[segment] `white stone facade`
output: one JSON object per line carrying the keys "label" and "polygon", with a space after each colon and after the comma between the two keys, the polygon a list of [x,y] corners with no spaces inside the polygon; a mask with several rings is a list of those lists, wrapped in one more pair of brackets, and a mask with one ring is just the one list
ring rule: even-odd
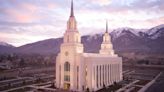
{"label": "white stone facade", "polygon": [[83,46],[81,42],[81,37],[77,29],[77,26],[73,11],[73,3],[72,1],[71,10],[71,14],[69,19],[67,23],[67,29],[64,35],[64,40],[60,48],[60,52],[57,57],[56,62],[56,87],[58,88],[83,92],[87,87],[91,91],[95,91],[99,89],[103,88],[103,85],[108,86],[112,84],[114,83],[112,82],[118,82],[122,80],[122,58],[121,58],[114,54],[113,47],[112,48],[111,38],[108,32],[107,27],[105,33],[103,37],[103,41],[101,47],[100,53],[84,53]]}

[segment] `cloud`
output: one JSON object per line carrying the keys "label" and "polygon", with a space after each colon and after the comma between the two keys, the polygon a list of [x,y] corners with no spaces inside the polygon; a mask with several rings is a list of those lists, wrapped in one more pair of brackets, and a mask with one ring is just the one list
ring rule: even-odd
{"label": "cloud", "polygon": [[[22,26],[24,27],[20,26],[21,27],[17,26],[15,28],[15,26],[11,28],[12,27],[0,27],[0,30],[4,30],[2,31],[0,31],[0,41],[3,41],[8,42],[16,46],[20,46],[26,44],[26,43],[30,43],[46,39],[52,38],[56,38],[62,36],[63,32],[64,33],[64,29],[60,28],[57,28],[52,25],[36,25],[34,26]],[[62,29],[63,31],[61,31]]]}
{"label": "cloud", "polygon": [[39,11],[39,7],[36,5],[29,3],[24,3],[26,2],[22,3],[21,2],[20,6],[22,9],[28,12],[32,12],[31,13],[37,12],[38,9]]}
{"label": "cloud", "polygon": [[16,10],[9,10],[7,11],[9,15],[12,15],[12,19],[13,18],[19,22],[23,23],[27,23],[35,21],[38,17],[32,14],[30,14],[27,12],[28,13],[23,13]]}
{"label": "cloud", "polygon": [[156,26],[158,24],[163,24],[164,22],[164,16],[156,18],[146,20],[146,22],[153,24],[152,25],[152,26]]}
{"label": "cloud", "polygon": [[47,3],[48,8],[50,9],[54,9],[58,7],[59,7],[59,5],[54,3]]}
{"label": "cloud", "polygon": [[13,34],[1,33],[0,36],[0,41],[4,41],[14,45],[17,46],[19,46],[24,45],[24,44],[33,42],[41,40],[48,39],[46,37],[42,36],[38,36],[23,34]]}
{"label": "cloud", "polygon": [[[68,19],[70,12],[70,0],[0,0],[0,40],[8,42],[18,46],[28,43],[50,38],[56,38],[62,36],[66,29],[66,23]],[[104,32],[106,18],[109,22],[109,28],[114,29],[120,27],[144,28],[150,28],[157,25],[164,23],[164,0],[74,0],[75,10],[75,14],[78,24],[78,28],[81,35],[95,33]]]}
{"label": "cloud", "polygon": [[113,0],[90,0],[93,4],[97,4],[101,6],[109,5],[112,1]]}
{"label": "cloud", "polygon": [[0,21],[0,26],[6,26],[10,27],[17,26],[33,26],[39,24],[37,22],[35,23],[36,22],[31,23],[27,23],[17,22],[12,22],[4,21]]}

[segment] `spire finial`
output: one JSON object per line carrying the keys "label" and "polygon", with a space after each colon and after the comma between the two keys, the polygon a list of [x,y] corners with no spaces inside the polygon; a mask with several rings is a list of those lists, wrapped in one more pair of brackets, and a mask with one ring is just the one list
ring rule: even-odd
{"label": "spire finial", "polygon": [[74,13],[73,4],[73,0],[71,2],[71,13],[70,17],[74,17]]}
{"label": "spire finial", "polygon": [[108,33],[108,21],[106,19],[106,33]]}

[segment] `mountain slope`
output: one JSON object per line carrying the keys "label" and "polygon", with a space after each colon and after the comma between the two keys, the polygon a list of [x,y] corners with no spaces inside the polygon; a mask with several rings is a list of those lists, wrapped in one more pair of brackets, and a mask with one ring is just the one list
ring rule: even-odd
{"label": "mountain slope", "polygon": [[149,36],[149,38],[154,39],[158,39],[156,38],[163,37],[164,35],[164,24],[157,26],[150,29],[146,32]]}
{"label": "mountain slope", "polygon": [[[113,47],[114,45],[114,50],[118,53],[125,53],[130,52],[142,54],[148,54],[155,53],[164,54],[164,48],[163,50],[164,44],[164,26],[162,25],[155,27],[148,30],[144,32],[143,30],[139,31],[135,29],[129,28],[123,28],[117,29],[110,33],[112,39]],[[8,52],[13,53],[11,52],[19,53],[23,53],[30,54],[34,53],[39,54],[52,54],[50,53],[56,54],[59,52],[61,43],[63,42],[63,39],[61,38],[58,38],[54,39],[49,39],[33,43],[21,46],[16,48],[14,47],[0,47],[0,52]],[[94,52],[99,52],[101,43],[102,43],[102,34],[97,34],[93,35],[90,35],[82,36],[82,42],[84,45],[84,51],[87,52],[91,52],[96,53]]]}
{"label": "mountain slope", "polygon": [[62,43],[62,38],[59,38],[55,39],[49,39],[41,41],[34,43],[29,44],[21,46],[16,49],[18,53],[27,53],[25,54],[31,53],[42,54],[57,53],[59,52],[59,48],[61,43]]}
{"label": "mountain slope", "polygon": [[0,54],[6,53],[13,52],[13,50],[16,48],[10,44],[9,44],[5,42],[0,42]]}

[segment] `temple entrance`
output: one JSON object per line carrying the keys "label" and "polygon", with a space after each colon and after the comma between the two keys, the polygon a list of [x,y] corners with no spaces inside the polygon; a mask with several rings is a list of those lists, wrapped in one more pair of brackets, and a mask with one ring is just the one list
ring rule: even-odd
{"label": "temple entrance", "polygon": [[70,88],[70,84],[68,83],[64,83],[64,89],[69,90]]}

